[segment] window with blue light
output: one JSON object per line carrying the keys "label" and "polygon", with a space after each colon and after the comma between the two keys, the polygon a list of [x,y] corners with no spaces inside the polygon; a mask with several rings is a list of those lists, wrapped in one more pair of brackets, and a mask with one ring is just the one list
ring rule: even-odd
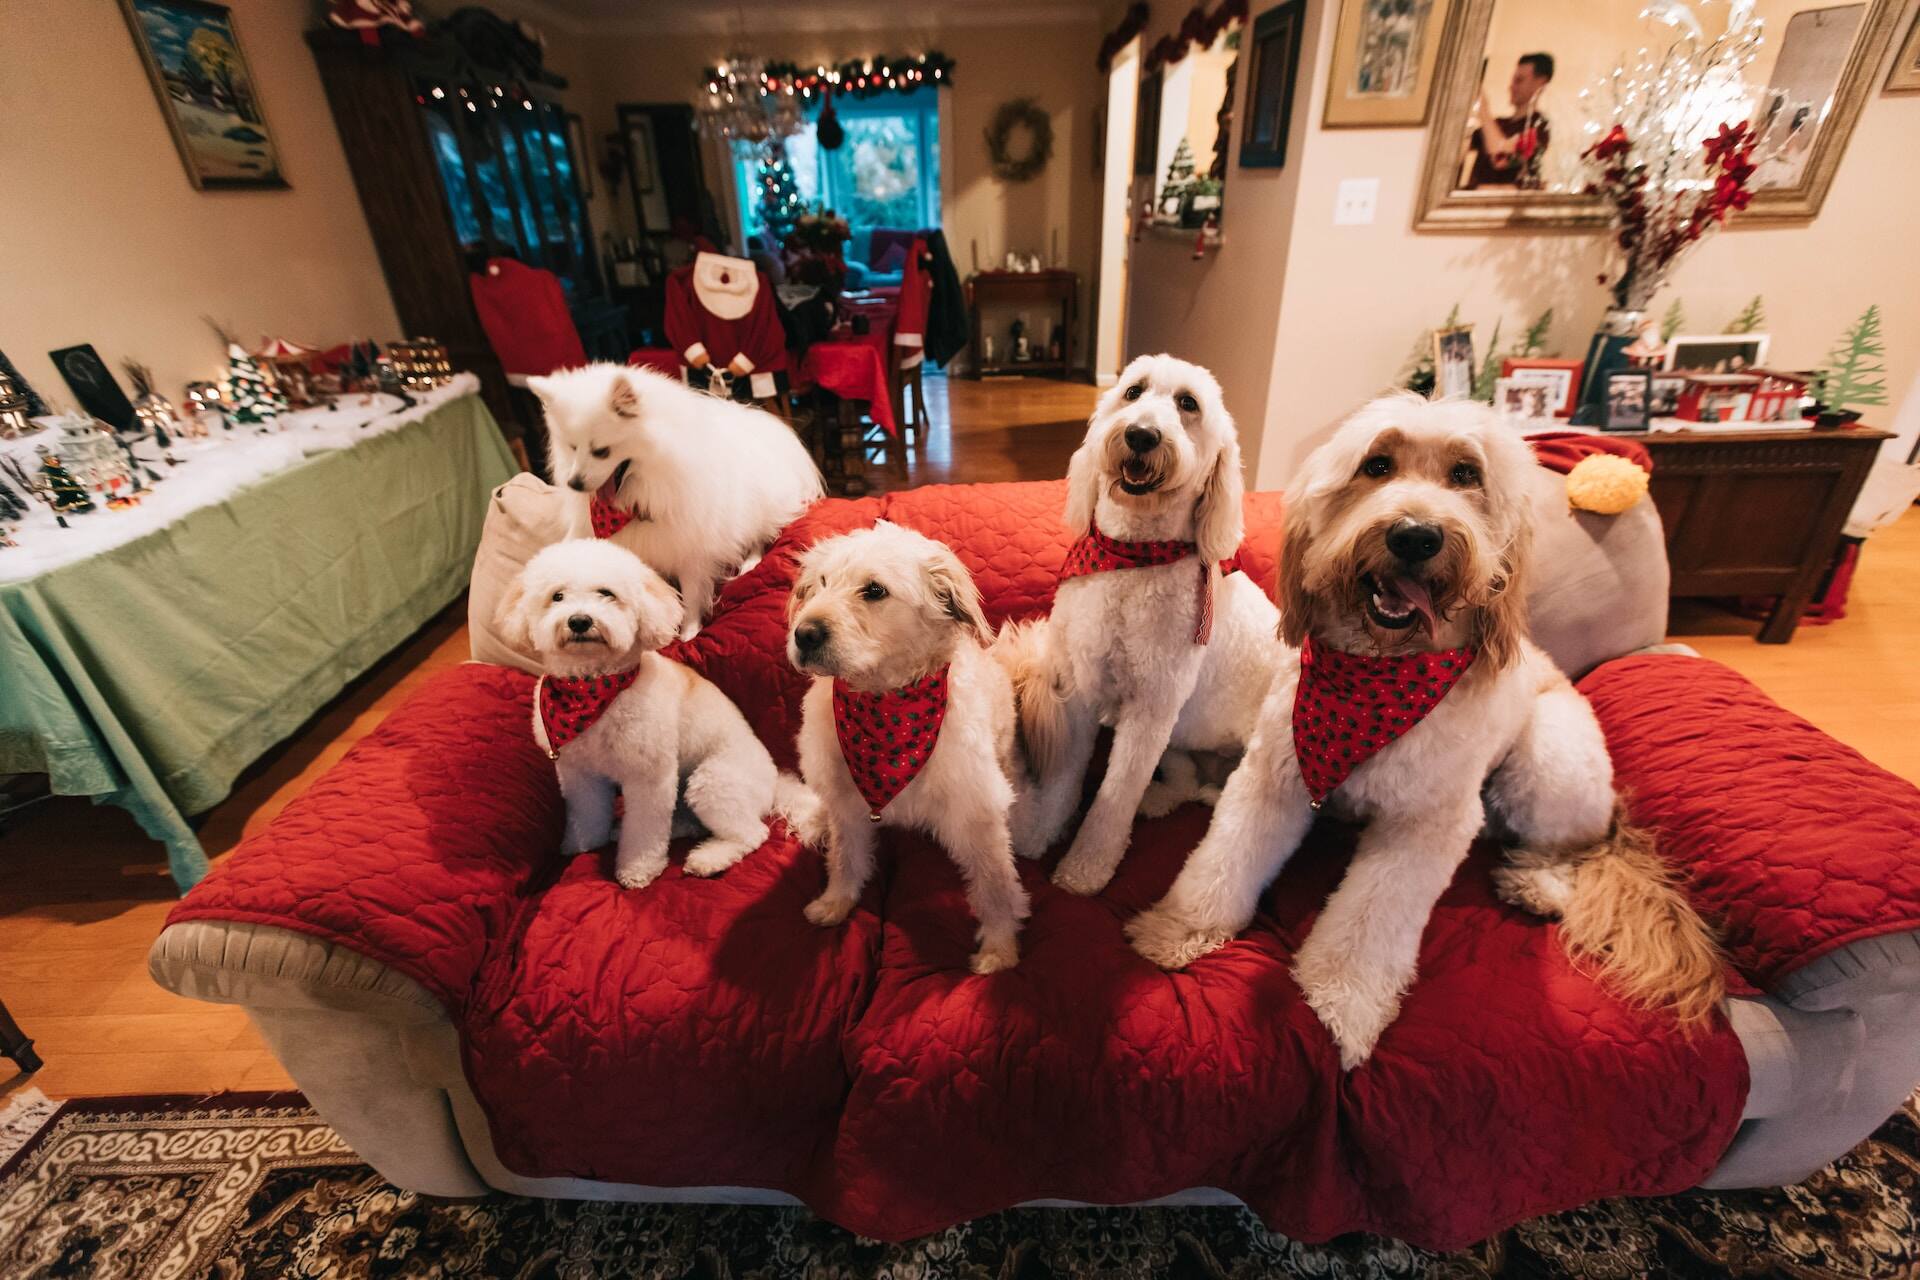
{"label": "window with blue light", "polygon": [[[930,228],[941,226],[938,90],[924,86],[909,93],[888,93],[864,100],[837,96],[834,106],[846,137],[840,148],[830,151],[818,146],[817,125],[821,105],[809,105],[803,129],[783,142],[801,203],[808,208],[828,207],[846,218],[856,237],[873,227]],[[745,232],[750,236],[763,232],[760,171],[765,145],[741,142],[735,144],[735,177]]]}

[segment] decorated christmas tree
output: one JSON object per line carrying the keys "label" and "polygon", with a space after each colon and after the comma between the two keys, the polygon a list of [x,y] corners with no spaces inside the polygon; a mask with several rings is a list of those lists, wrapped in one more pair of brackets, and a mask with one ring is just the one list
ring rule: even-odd
{"label": "decorated christmas tree", "polygon": [[44,485],[50,504],[57,513],[85,512],[93,510],[94,504],[86,488],[61,462],[57,455],[43,450],[41,465]]}
{"label": "decorated christmas tree", "polygon": [[758,211],[761,224],[777,243],[782,242],[792,230],[804,208],[793,170],[781,140],[775,139],[768,142],[758,163],[757,178],[759,190]]}
{"label": "decorated christmas tree", "polygon": [[1870,305],[1866,311],[1842,336],[1830,353],[1818,376],[1820,398],[1829,410],[1842,410],[1849,406],[1884,406],[1887,402],[1884,380],[1885,368],[1880,314],[1877,305]]}
{"label": "decorated christmas tree", "polygon": [[228,345],[228,371],[224,387],[224,397],[229,407],[232,420],[239,423],[260,425],[273,422],[281,411],[277,398],[268,387],[265,378],[254,359],[237,342]]}
{"label": "decorated christmas tree", "polygon": [[1183,136],[1178,144],[1163,182],[1159,202],[1159,209],[1164,216],[1178,217],[1194,178],[1193,156],[1188,140]]}

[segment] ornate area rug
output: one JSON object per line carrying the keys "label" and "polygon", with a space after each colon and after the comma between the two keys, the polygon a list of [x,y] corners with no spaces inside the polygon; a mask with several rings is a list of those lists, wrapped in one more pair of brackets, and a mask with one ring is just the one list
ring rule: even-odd
{"label": "ornate area rug", "polygon": [[1650,1276],[1912,1277],[1920,1274],[1920,1128],[1912,1102],[1859,1149],[1802,1184],[1782,1190],[1609,1201],[1523,1224],[1471,1250],[1445,1256],[1366,1236],[1310,1247],[1264,1230],[1250,1213],[1231,1209],[1038,1209],[1007,1212],[901,1246],[862,1240],[799,1209],[614,1205],[501,1197],[475,1202],[435,1201],[393,1188],[362,1163],[296,1094],[234,1095],[199,1101],[163,1098],[86,1100],[16,1114],[0,1157],[0,1276],[10,1280],[199,1280],[410,1277],[568,1280],[636,1276],[694,1280],[773,1277],[1022,1280],[1043,1277],[1370,1277],[1576,1277],[1605,1280]]}

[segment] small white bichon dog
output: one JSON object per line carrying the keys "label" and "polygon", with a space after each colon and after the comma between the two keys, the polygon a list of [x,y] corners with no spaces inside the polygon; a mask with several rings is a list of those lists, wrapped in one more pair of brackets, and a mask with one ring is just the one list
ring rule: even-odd
{"label": "small white bichon dog", "polygon": [[568,497],[568,537],[611,537],[678,584],[684,606],[678,634],[688,639],[702,626],[718,583],[750,567],[779,531],[824,492],[820,474],[805,446],[786,423],[765,411],[708,396],[651,370],[603,363],[527,380],[542,402],[550,438],[550,478]]}
{"label": "small white bichon dog", "polygon": [[604,845],[612,834],[616,790],[626,802],[615,862],[616,879],[626,888],[644,887],[665,869],[679,783],[684,778],[686,805],[711,834],[686,857],[686,872],[703,877],[724,871],[766,841],[765,815],[777,808],[776,793],[786,791],[769,754],[728,697],[696,672],[653,651],[672,640],[681,617],[680,601],[665,581],[634,554],[608,541],[580,538],[547,546],[528,563],[502,609],[502,627],[537,652],[547,673],[536,688],[532,725],[536,741],[554,759],[567,809],[564,852],[576,854]]}
{"label": "small white bichon dog", "polygon": [[1019,758],[1011,681],[987,651],[992,639],[973,580],[950,548],[902,527],[883,521],[872,528],[827,539],[811,548],[802,561],[789,606],[788,658],[797,669],[817,676],[805,697],[798,745],[802,773],[821,803],[808,842],[825,846],[827,889],[805,909],[808,920],[827,927],[846,920],[872,871],[876,826],[919,827],[940,841],[959,868],[978,928],[972,971],[987,974],[1018,963],[1017,933],[1030,908],[1013,862],[1008,823],[1025,763]]}

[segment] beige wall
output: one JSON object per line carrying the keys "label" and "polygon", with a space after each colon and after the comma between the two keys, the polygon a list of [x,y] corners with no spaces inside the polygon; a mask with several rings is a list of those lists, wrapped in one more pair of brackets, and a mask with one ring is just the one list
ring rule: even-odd
{"label": "beige wall", "polygon": [[[1194,233],[1151,229],[1131,246],[1126,348],[1129,356],[1164,351],[1208,366],[1222,384],[1227,406],[1239,422],[1248,479],[1263,474],[1263,444],[1278,406],[1268,399],[1280,300],[1291,288],[1288,247],[1294,225],[1302,170],[1296,159],[1318,110],[1304,111],[1302,98],[1297,101],[1289,141],[1289,163],[1284,169],[1241,169],[1236,145],[1230,154],[1222,223],[1223,243],[1197,261],[1192,256]],[[1141,41],[1144,48],[1177,26],[1184,11],[1160,5]],[[1324,4],[1309,5],[1304,40],[1312,49],[1324,25]],[[1236,74],[1236,114],[1245,98],[1247,75]],[[1256,3],[1253,17],[1274,6]]]}
{"label": "beige wall", "polygon": [[[929,13],[908,28],[851,30],[837,34],[780,30],[777,18],[757,25],[748,47],[764,57],[801,63],[832,63],[885,50],[914,53],[937,47],[956,60],[953,87],[941,92],[943,225],[962,277],[970,273],[975,246],[983,266],[999,263],[1008,250],[1049,258],[1057,242],[1061,264],[1081,273],[1081,294],[1075,360],[1086,361],[1092,281],[1097,265],[1099,197],[1094,162],[1094,118],[1105,88],[1093,65],[1100,30],[1091,14],[1061,16],[1048,12],[1033,21],[982,27]],[[615,31],[572,42],[585,61],[559,68],[586,80],[593,107],[588,130],[595,138],[612,129],[619,102],[695,102],[704,91],[699,71],[738,50],[742,42],[720,34],[635,34]],[[1050,114],[1055,148],[1048,166],[1032,181],[1010,184],[992,176],[983,131],[997,105],[1019,96],[1033,96]],[[618,212],[622,229],[631,228],[630,199],[623,194]],[[709,162],[709,182],[722,178]]]}
{"label": "beige wall", "polygon": [[[1427,134],[1419,129],[1320,130],[1331,42],[1325,31],[1313,38],[1315,77],[1305,102],[1316,128],[1289,168],[1299,182],[1299,204],[1285,258],[1257,478],[1262,488],[1283,485],[1301,456],[1356,404],[1392,384],[1420,331],[1437,324],[1457,301],[1482,350],[1496,319],[1503,322],[1502,344],[1548,305],[1554,308],[1553,348],[1578,359],[1608,300],[1595,278],[1605,264],[1600,237],[1592,234],[1417,234],[1409,229]],[[1920,364],[1920,258],[1907,247],[1913,207],[1920,203],[1920,169],[1906,162],[1920,133],[1920,96],[1882,95],[1885,65],[1875,70],[1870,97],[1819,217],[1807,226],[1734,229],[1719,234],[1680,267],[1669,289],[1653,302],[1656,315],[1679,295],[1696,331],[1719,331],[1755,293],[1765,295],[1773,361],[1793,368],[1819,362],[1842,330],[1871,302],[1884,314],[1890,406],[1869,416],[1890,423]],[[1331,216],[1340,179],[1379,177],[1378,219],[1370,226],[1335,227]]]}
{"label": "beige wall", "polygon": [[188,180],[118,4],[111,0],[6,0],[0,7],[0,122],[4,194],[0,200],[0,346],[44,396],[73,403],[45,353],[68,345],[91,341],[113,368],[126,356],[151,364],[164,394],[177,399],[184,381],[218,375],[225,357],[202,315],[228,322],[245,343],[268,333],[328,345],[352,337],[397,338],[398,324],[303,31],[310,23],[309,5],[288,0],[233,0],[240,36],[292,190],[198,192]]}

